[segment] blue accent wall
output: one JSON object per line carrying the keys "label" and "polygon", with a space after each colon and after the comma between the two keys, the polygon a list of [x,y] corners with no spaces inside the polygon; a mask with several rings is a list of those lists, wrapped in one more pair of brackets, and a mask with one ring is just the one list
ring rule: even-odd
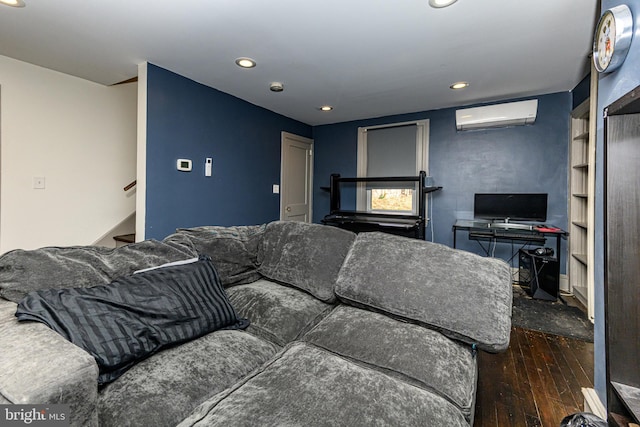
{"label": "blue accent wall", "polygon": [[596,165],[595,224],[595,277],[594,300],[595,304],[594,353],[595,362],[594,385],[600,399],[606,404],[606,366],[604,310],[604,217],[604,177],[603,173],[604,165],[604,130],[603,109],[610,104],[640,84],[640,0],[602,0],[602,7],[603,11],[622,4],[629,6],[634,18],[634,27],[635,33],[625,61],[620,68],[610,73],[599,75],[597,119]]}
{"label": "blue accent wall", "polygon": [[[313,127],[259,107],[156,66],[148,64],[148,83],[146,238],[161,239],[178,228],[205,225],[233,225],[265,223],[279,218],[279,196],[271,193],[271,185],[279,183],[281,130],[314,139],[314,219],[317,223],[329,211],[329,194],[319,187],[329,186],[329,175],[356,176],[358,127],[426,119],[430,119],[430,173],[443,190],[432,194],[433,210],[432,229],[427,229],[427,237],[448,245],[452,244],[452,226],[457,218],[470,218],[473,210],[473,194],[477,192],[549,192],[548,223],[567,229],[568,146],[570,110],[588,96],[588,76],[570,93],[558,93],[539,96],[538,116],[535,125],[509,128],[459,132],[455,128],[455,108],[428,111]],[[604,403],[605,397],[603,226],[603,131],[602,108],[640,84],[640,43],[634,42],[624,65],[616,72],[600,77],[597,125],[596,190],[595,388]],[[177,158],[193,159],[193,171],[189,173],[176,171]],[[460,233],[458,247],[483,254],[476,242],[469,241]],[[636,16],[636,29],[640,29],[640,0],[625,0]],[[507,259],[512,249],[509,244],[499,244],[495,255]],[[205,157],[213,157],[213,177],[204,177]],[[603,9],[615,6],[622,1],[603,0]],[[563,244],[563,259],[567,261],[566,248]]]}
{"label": "blue accent wall", "polygon": [[[567,210],[569,117],[572,109],[572,95],[568,91],[535,97],[539,100],[537,120],[533,125],[470,131],[457,131],[455,125],[455,108],[430,111],[313,127],[315,162],[314,220],[319,221],[329,211],[329,195],[318,187],[328,186],[330,173],[339,173],[343,176],[357,176],[357,128],[389,123],[430,119],[430,143],[429,166],[435,185],[442,186],[443,190],[432,193],[433,211],[432,221],[434,241],[452,246],[453,241],[452,226],[458,218],[473,218],[473,193],[488,192],[548,192],[548,223],[567,229]],[[464,233],[459,233],[457,247],[485,255],[476,241],[469,241]],[[498,243],[495,256],[508,260],[514,248],[508,243]],[[560,269],[565,273],[566,245],[563,241],[563,265]],[[555,249],[555,238],[546,243]],[[427,229],[427,239],[431,239],[431,230]],[[517,268],[517,258],[512,263]]]}
{"label": "blue accent wall", "polygon": [[574,109],[588,98],[590,97],[590,86],[591,74],[588,74],[572,91],[573,98],[572,105],[573,109]]}
{"label": "blue accent wall", "polygon": [[[176,228],[204,225],[241,225],[265,223],[279,218],[279,196],[272,193],[272,185],[280,183],[280,164],[281,130],[310,138],[312,133],[311,126],[280,115],[156,66],[149,64],[147,83],[147,135],[146,238],[160,239],[174,232]],[[179,157],[193,160],[193,172],[181,172],[176,169],[176,161]],[[207,157],[213,157],[213,177],[204,177],[204,164]]]}

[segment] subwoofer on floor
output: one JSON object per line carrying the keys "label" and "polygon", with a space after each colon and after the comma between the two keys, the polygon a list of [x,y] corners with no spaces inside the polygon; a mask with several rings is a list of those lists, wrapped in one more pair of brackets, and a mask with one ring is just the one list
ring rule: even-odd
{"label": "subwoofer on floor", "polygon": [[558,297],[559,287],[559,265],[556,257],[545,255],[537,255],[535,249],[521,249],[519,252],[519,283],[526,289],[528,294],[534,298],[552,301],[556,301]]}

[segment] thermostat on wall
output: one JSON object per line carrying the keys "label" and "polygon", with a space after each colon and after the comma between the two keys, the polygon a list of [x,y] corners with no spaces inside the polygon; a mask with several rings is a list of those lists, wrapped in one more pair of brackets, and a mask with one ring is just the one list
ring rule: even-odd
{"label": "thermostat on wall", "polygon": [[177,169],[180,171],[190,172],[192,169],[192,161],[189,159],[177,159]]}

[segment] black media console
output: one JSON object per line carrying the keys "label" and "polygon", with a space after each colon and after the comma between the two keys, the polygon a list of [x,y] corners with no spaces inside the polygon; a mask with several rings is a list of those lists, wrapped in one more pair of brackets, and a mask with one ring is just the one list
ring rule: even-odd
{"label": "black media console", "polygon": [[[426,218],[425,213],[425,194],[441,189],[443,187],[425,187],[426,173],[422,170],[418,176],[400,177],[342,177],[338,174],[331,174],[330,179],[330,213],[323,218],[322,223],[328,225],[334,226],[349,230],[357,233],[362,232],[379,231],[402,236],[420,239],[425,239]],[[341,186],[346,183],[351,183],[355,185],[366,185],[370,183],[412,185],[418,189],[417,214],[409,214],[383,213],[341,209],[341,199],[343,195]]]}

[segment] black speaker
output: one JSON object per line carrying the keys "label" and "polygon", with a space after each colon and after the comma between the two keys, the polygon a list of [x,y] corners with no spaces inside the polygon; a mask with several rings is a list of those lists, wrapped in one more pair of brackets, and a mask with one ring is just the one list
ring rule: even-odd
{"label": "black speaker", "polygon": [[535,250],[521,249],[519,252],[519,283],[527,290],[528,294],[534,298],[552,301],[556,301],[558,296],[559,288],[559,265],[557,259],[551,256],[542,255],[538,255]]}
{"label": "black speaker", "polygon": [[544,247],[540,248],[535,249],[535,254],[539,256],[547,256],[552,257],[554,254],[554,252],[552,248]]}

